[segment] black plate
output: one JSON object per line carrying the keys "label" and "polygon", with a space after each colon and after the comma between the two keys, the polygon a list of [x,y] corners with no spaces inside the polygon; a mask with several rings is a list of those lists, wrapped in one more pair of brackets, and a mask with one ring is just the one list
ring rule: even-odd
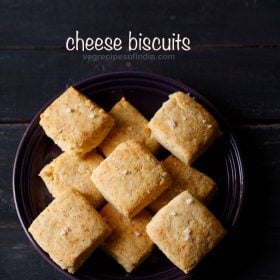
{"label": "black plate", "polygon": [[[134,105],[149,119],[160,107],[163,102],[168,98],[168,94],[179,90],[190,93],[193,97],[211,112],[218,121],[223,132],[223,137],[217,140],[213,146],[195,163],[195,167],[212,177],[218,183],[219,191],[210,208],[229,231],[233,232],[241,213],[244,195],[243,169],[239,150],[235,138],[229,125],[215,107],[204,97],[180,82],[159,75],[137,72],[122,72],[102,75],[91,78],[73,85],[78,89],[108,111],[123,96]],[[73,279],[139,279],[189,279],[198,271],[205,268],[205,264],[211,260],[211,266],[218,265],[220,254],[226,247],[221,244],[191,273],[186,275],[176,268],[159,250],[155,250],[152,254],[135,272],[128,274],[112,259],[98,249],[91,257],[78,271],[75,275],[71,275],[59,268],[37,244],[27,230],[31,223],[52,199],[44,184],[37,175],[44,165],[48,163],[61,152],[45,134],[39,125],[39,115],[52,101],[52,100],[36,114],[27,129],[18,148],[14,166],[13,181],[14,198],[18,215],[25,233],[43,258],[62,273]]]}

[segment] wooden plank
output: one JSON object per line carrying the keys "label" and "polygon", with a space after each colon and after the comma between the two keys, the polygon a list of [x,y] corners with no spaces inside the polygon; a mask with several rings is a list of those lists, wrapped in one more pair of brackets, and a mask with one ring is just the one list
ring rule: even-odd
{"label": "wooden plank", "polygon": [[[280,166],[279,158],[280,148],[280,124],[273,125],[242,125],[235,127],[241,145],[247,176],[247,198],[243,218],[233,242],[230,261],[223,263],[220,273],[228,273],[230,267],[235,279],[278,279],[280,273],[278,264],[280,260],[279,254],[280,246],[279,198]],[[0,214],[0,260],[1,264],[0,279],[6,279],[10,280],[17,279],[64,279],[38,255],[19,228],[12,200],[11,183],[11,173],[13,160],[17,145],[27,125],[0,125],[0,146],[1,174],[0,197],[1,201]],[[234,272],[231,267],[234,261]]]}
{"label": "wooden plank", "polygon": [[[260,222],[263,227],[280,228],[279,206],[280,188],[279,190],[280,174],[280,124],[270,125],[239,126],[235,128],[237,133],[242,151],[245,167],[246,174],[247,192],[246,206],[244,212],[244,218],[248,228],[259,227]],[[0,188],[0,227],[13,227],[18,224],[12,197],[12,185],[11,181],[12,167],[17,146],[22,135],[27,125],[0,125],[0,145],[1,149],[0,158],[1,181]]]}
{"label": "wooden plank", "polygon": [[224,280],[230,271],[232,273],[229,279],[264,280],[270,279],[275,280],[279,279],[280,271],[279,262],[280,264],[280,257],[279,253],[280,247],[280,230],[274,230],[272,229],[268,230],[260,228],[259,231],[251,232],[244,232],[243,236],[236,240],[235,247],[230,258],[231,259],[223,269],[226,272]]}
{"label": "wooden plank", "polygon": [[59,273],[42,258],[32,246],[30,242],[21,230],[0,230],[0,261],[1,265],[0,270],[0,279],[10,280],[21,279],[29,280],[34,279],[47,280],[52,279],[63,280],[67,279]]}
{"label": "wooden plank", "polygon": [[67,0],[51,1],[51,2],[27,0],[23,2],[12,0],[0,2],[1,47],[14,46],[64,46],[65,39],[73,34],[76,29],[89,36],[119,36],[125,38],[129,29],[137,33],[141,32],[150,36],[165,36],[170,35],[174,32],[178,32],[190,37],[194,45],[206,44],[207,45],[218,44],[245,45],[272,45],[279,44],[280,4],[277,0],[258,1],[254,0],[233,0],[227,1],[209,0],[190,1],[180,0],[176,1],[168,0],[162,1],[158,0],[152,2],[148,0],[136,1],[132,4],[130,0],[114,1],[107,0],[99,1],[84,0],[82,6],[79,1]]}
{"label": "wooden plank", "polygon": [[247,190],[247,194],[244,220],[247,228],[253,230],[258,231],[258,228],[267,226],[280,229],[280,210],[279,206],[280,190],[279,186],[280,182],[280,124],[275,124],[273,125],[238,126],[237,131],[241,146],[242,152],[244,155],[244,161],[246,173]]}
{"label": "wooden plank", "polygon": [[194,50],[186,54],[177,55],[175,60],[130,60],[105,60],[97,62],[85,60],[82,54],[69,54],[62,50],[44,51],[0,51],[0,75],[1,79],[0,90],[0,121],[5,122],[24,120],[29,120],[45,103],[68,85],[93,75],[115,71],[128,70],[136,70],[160,73],[182,81],[203,94],[213,102],[228,118],[232,123],[253,122],[277,122],[280,118],[280,74],[279,70],[280,62],[280,48],[274,49],[204,49]]}
{"label": "wooden plank", "polygon": [[[257,231],[256,234],[239,238],[229,250],[225,257],[219,259],[219,270],[211,271],[207,271],[207,277],[212,279],[212,274],[215,279],[242,279],[251,280],[255,279],[264,280],[268,279],[275,280],[279,280],[280,270],[279,264],[280,260],[279,249],[280,251],[280,230],[268,230],[259,235]],[[65,280],[66,278],[61,275],[45,261],[40,256],[33,247],[22,231],[16,230],[0,230],[0,260],[1,266],[0,275],[0,279],[11,280],[22,279],[29,280],[38,279],[47,280],[52,279]],[[229,270],[231,274],[232,278],[228,276]],[[205,279],[205,274],[204,276],[197,279]]]}
{"label": "wooden plank", "polygon": [[[26,125],[1,125],[0,128],[0,185],[0,228],[19,228],[19,224],[17,216],[15,212],[15,208],[13,200],[12,187],[12,172],[15,155],[20,139],[23,133],[26,128]],[[0,277],[0,279],[6,279],[1,277]]]}

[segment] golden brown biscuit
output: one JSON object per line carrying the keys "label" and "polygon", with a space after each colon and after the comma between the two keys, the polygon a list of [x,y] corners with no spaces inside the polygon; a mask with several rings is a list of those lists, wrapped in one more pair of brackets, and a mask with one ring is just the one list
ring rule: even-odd
{"label": "golden brown biscuit", "polygon": [[149,205],[149,208],[156,212],[165,205],[176,196],[182,192],[187,190],[195,197],[205,204],[207,204],[213,196],[216,191],[216,185],[214,181],[210,178],[204,174],[200,172],[194,168],[186,165],[175,157],[171,155],[163,161],[163,165],[169,173],[171,177],[172,181],[172,185],[165,191],[154,201]]}
{"label": "golden brown biscuit", "polygon": [[63,269],[67,269],[70,273],[74,273],[87,259],[95,249],[97,247],[108,237],[111,232],[109,227],[99,214],[78,191],[69,189],[53,201],[49,205],[32,223],[28,230],[32,235],[35,240],[43,250],[47,252],[52,260],[56,263]]}
{"label": "golden brown biscuit", "polygon": [[84,155],[99,145],[103,140],[113,126],[114,122],[113,118],[92,101],[72,87],[70,87],[51,104],[40,116],[40,124],[43,128],[46,134],[64,151],[80,157]]}
{"label": "golden brown biscuit", "polygon": [[102,246],[103,250],[114,258],[119,264],[123,266],[126,271],[130,273],[134,269],[142,263],[150,254],[153,248],[153,243],[146,233],[146,224],[150,221],[152,217],[148,211],[144,210],[141,212],[131,220],[128,219],[119,213],[111,204],[107,204],[101,211],[100,214],[113,230],[109,238],[104,242]]}
{"label": "golden brown biscuit", "polygon": [[96,208],[100,207],[105,201],[101,193],[99,192],[90,178],[93,171],[101,162],[104,158],[93,150],[83,158],[78,158],[66,153],[63,153],[56,158],[50,163],[43,168],[39,174],[45,183],[49,191],[53,197],[57,197],[67,189],[73,187],[76,189]]}
{"label": "golden brown biscuit", "polygon": [[147,226],[147,233],[152,240],[167,257],[179,268],[186,273],[193,269],[204,256],[225,236],[226,231],[221,224],[205,206],[186,191],[184,191],[168,203],[167,205],[160,209]]}
{"label": "golden brown biscuit", "polygon": [[206,150],[221,133],[217,122],[203,106],[198,103],[192,98],[182,92],[177,92],[170,95],[169,98],[155,114],[149,123],[149,126],[152,132],[152,136],[163,146],[183,162],[188,165],[189,165]]}
{"label": "golden brown biscuit", "polygon": [[102,143],[99,147],[104,155],[107,157],[119,144],[128,140],[133,139],[144,145],[148,149],[153,153],[155,153],[159,150],[160,146],[158,142],[151,136],[151,131],[148,127],[148,122],[144,116],[133,106],[129,102],[122,98],[119,102],[114,105],[109,114],[114,118],[115,122],[115,126],[110,132]]}
{"label": "golden brown biscuit", "polygon": [[155,199],[167,188],[171,185],[171,180],[169,175],[159,161],[145,148],[140,144],[134,140],[129,140],[119,145],[93,172],[92,179],[98,189],[107,201],[111,203],[116,209],[126,217],[131,218],[137,214],[151,202]]}

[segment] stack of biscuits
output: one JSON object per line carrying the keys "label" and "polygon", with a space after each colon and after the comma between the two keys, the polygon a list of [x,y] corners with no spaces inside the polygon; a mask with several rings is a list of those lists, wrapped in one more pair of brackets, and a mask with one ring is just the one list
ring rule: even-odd
{"label": "stack of biscuits", "polygon": [[[180,92],[174,92],[149,121],[132,105],[124,98],[114,105],[109,113],[71,86],[51,104],[40,116],[40,124],[45,132],[63,151],[59,156],[45,166],[39,174],[54,199],[39,215],[29,227],[29,231],[42,249],[49,254],[50,258],[62,268],[73,274],[88,258],[96,248],[100,247],[120,264],[127,272],[131,272],[150,255],[155,245],[179,268],[186,273],[193,269],[199,262],[225,235],[226,231],[221,224],[207,208],[217,188],[213,180],[190,165],[208,148],[221,133],[217,122],[206,109],[187,94]],[[156,156],[164,147],[171,154],[161,162]]]}

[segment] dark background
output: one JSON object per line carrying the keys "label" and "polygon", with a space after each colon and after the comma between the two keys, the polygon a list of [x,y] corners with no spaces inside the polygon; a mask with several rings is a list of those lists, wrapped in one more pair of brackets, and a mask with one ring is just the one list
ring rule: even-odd
{"label": "dark background", "polygon": [[[217,1],[219,0],[168,1],[132,0],[110,1],[70,1],[63,0],[41,1],[0,0],[0,279],[65,279],[41,258],[24,235],[16,215],[12,195],[12,168],[16,150],[23,133],[31,119],[44,103],[71,84],[93,75],[122,70],[139,70],[163,74],[183,82],[204,95],[216,105],[228,119],[236,133],[242,150],[246,170],[247,188],[246,204],[240,225],[237,231],[228,265],[221,264],[220,270],[216,275],[216,279],[226,274],[228,279],[280,279],[280,0]],[[82,37],[111,36],[119,36],[125,39],[129,30],[151,36],[170,36],[172,32],[191,37],[191,52],[176,54],[176,60],[104,60],[96,62],[84,60],[81,52],[67,52],[64,45],[67,37],[74,35],[75,30],[79,30]]]}

